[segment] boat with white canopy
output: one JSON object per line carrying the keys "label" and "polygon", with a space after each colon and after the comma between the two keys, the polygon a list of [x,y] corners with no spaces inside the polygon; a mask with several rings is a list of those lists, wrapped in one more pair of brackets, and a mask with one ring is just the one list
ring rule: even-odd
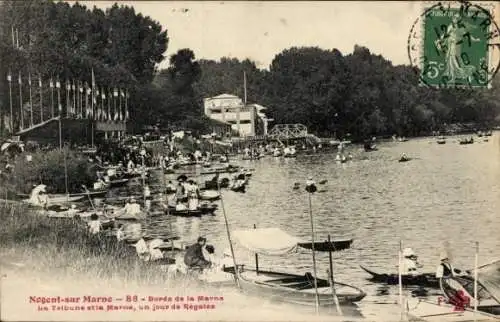
{"label": "boat with white canopy", "polygon": [[[305,241],[290,235],[278,228],[258,228],[260,229],[239,230],[233,232],[234,236],[242,246],[251,251],[255,252],[255,269],[250,269],[238,264],[236,271],[233,266],[224,270],[234,274],[241,290],[246,293],[255,293],[261,296],[266,296],[278,301],[296,304],[314,306],[318,297],[320,306],[335,306],[334,296],[337,296],[339,303],[346,304],[361,301],[366,295],[362,290],[353,286],[337,282],[333,283],[332,264],[330,255],[330,275],[328,279],[314,278],[310,272],[303,275],[259,269],[257,254],[272,256],[282,256],[298,252],[299,248],[330,252],[348,249],[352,243],[353,239],[331,240],[313,243]],[[316,294],[315,285],[318,289]]]}

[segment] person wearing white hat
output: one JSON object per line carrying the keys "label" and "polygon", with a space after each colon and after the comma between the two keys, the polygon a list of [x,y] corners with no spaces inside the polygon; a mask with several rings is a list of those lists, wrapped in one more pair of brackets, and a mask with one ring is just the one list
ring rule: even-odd
{"label": "person wearing white hat", "polygon": [[124,207],[123,209],[126,214],[131,215],[136,215],[142,212],[139,204],[137,204],[135,198],[133,197],[131,197],[129,201]]}
{"label": "person wearing white hat", "polygon": [[405,248],[403,251],[402,270],[402,274],[405,275],[417,275],[418,273],[418,269],[422,266],[418,263],[417,258],[417,256],[412,248]]}
{"label": "person wearing white hat", "polygon": [[455,274],[454,269],[449,261],[449,260],[448,256],[446,252],[442,252],[440,255],[440,263],[436,271],[436,278],[447,278],[455,276]]}

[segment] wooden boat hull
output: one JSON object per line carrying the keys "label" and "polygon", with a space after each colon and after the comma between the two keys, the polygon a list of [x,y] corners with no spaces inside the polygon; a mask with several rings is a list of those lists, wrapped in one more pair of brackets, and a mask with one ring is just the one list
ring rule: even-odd
{"label": "wooden boat hull", "polygon": [[107,194],[108,190],[100,190],[98,191],[94,191],[78,193],[70,194],[70,197],[85,197],[89,196],[92,198],[104,197]]}
{"label": "wooden boat hull", "polygon": [[[75,196],[57,195],[53,195],[48,197],[48,203],[49,205],[60,204],[75,202],[82,200],[85,196]],[[29,199],[25,199],[21,201],[24,203],[31,204],[31,203]],[[39,205],[34,205],[37,206]]]}
{"label": "wooden boat hull", "polygon": [[[402,275],[402,283],[405,285],[415,285],[433,288],[440,288],[439,281],[435,276],[435,274],[429,273],[426,273],[414,276]],[[386,284],[391,285],[397,285],[399,282],[399,278],[398,274],[383,274],[377,273],[367,268],[360,266],[363,270],[372,276],[370,280],[374,282]]]}
{"label": "wooden boat hull", "polygon": [[246,184],[242,185],[238,187],[233,187],[235,188],[231,187],[230,189],[235,192],[245,193],[246,189],[246,185],[244,185]]}
{"label": "wooden boat hull", "polygon": [[111,180],[109,183],[109,187],[118,187],[125,186],[129,181],[129,179],[123,178],[125,179],[121,179]]}
{"label": "wooden boat hull", "polygon": [[174,208],[169,208],[168,211],[169,212],[165,211],[165,213],[173,216],[186,217],[199,217],[206,214],[212,214],[216,211],[217,207],[218,206],[212,206],[210,207],[201,207],[196,210],[177,210]]}
{"label": "wooden boat hull", "polygon": [[[302,305],[311,306],[315,306],[316,301],[315,294],[315,290],[312,277],[307,274],[303,275],[266,271],[259,271],[258,275],[255,270],[244,269],[238,276],[241,289],[244,293],[267,297],[276,301]],[[341,283],[335,283],[335,287],[338,299],[340,304],[350,304],[362,300],[366,295],[363,291],[355,287]],[[327,280],[321,279],[317,279],[320,306],[335,306],[332,294],[332,290]],[[234,275],[234,269],[230,268],[227,272],[231,271]]]}

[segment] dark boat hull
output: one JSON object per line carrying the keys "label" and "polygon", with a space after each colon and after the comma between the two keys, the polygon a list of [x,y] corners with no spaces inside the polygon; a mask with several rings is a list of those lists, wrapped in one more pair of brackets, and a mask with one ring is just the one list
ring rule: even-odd
{"label": "dark boat hull", "polygon": [[125,179],[120,179],[112,180],[109,182],[109,186],[112,187],[118,187],[125,186],[129,181],[129,179],[127,179],[123,178]]}
{"label": "dark boat hull", "polygon": [[[278,302],[290,303],[308,306],[315,306],[316,302],[314,285],[312,276],[276,272],[266,271],[259,271],[258,275],[255,270],[245,269],[242,273],[238,274],[241,291],[245,293],[262,297],[266,297]],[[336,292],[340,304],[351,304],[361,300],[367,295],[362,291],[352,286],[340,283],[335,283]],[[335,305],[331,292],[331,288],[327,280],[321,279],[316,279],[318,288],[320,306],[325,307],[330,307]],[[234,274],[234,268],[225,270]]]}
{"label": "dark boat hull", "polygon": [[[403,285],[414,285],[427,287],[434,288],[440,288],[439,281],[434,274],[430,273],[424,273],[416,276],[402,275],[402,281]],[[377,273],[366,268],[362,266],[360,266],[364,271],[368,273],[372,276],[370,279],[371,281],[390,285],[395,285],[399,284],[399,278],[398,274],[383,274]]]}
{"label": "dark boat hull", "polygon": [[218,206],[213,206],[211,207],[202,207],[196,210],[177,210],[174,208],[169,208],[168,211],[166,209],[165,213],[173,216],[188,217],[199,217],[206,214],[212,214],[216,211],[217,207]]}
{"label": "dark boat hull", "polygon": [[236,188],[231,188],[232,191],[236,192],[245,193],[246,189],[246,185],[241,185],[243,186],[240,186]]}

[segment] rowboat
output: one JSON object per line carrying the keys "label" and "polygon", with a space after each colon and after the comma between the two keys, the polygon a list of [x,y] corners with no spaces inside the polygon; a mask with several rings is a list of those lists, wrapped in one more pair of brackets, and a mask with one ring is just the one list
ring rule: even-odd
{"label": "rowboat", "polygon": [[220,195],[218,191],[212,190],[205,190],[200,192],[200,199],[203,200],[214,201],[220,199]]}
{"label": "rowboat", "polygon": [[70,197],[85,197],[89,196],[92,198],[96,198],[103,197],[107,194],[108,190],[106,189],[102,190],[92,190],[87,192],[83,192],[70,194]]}
{"label": "rowboat", "polygon": [[209,205],[204,205],[197,208],[199,209],[193,210],[177,210],[175,207],[169,206],[168,210],[165,210],[165,213],[173,216],[186,217],[199,217],[206,214],[212,214],[218,209],[217,205],[213,204]]}
{"label": "rowboat", "polygon": [[500,259],[490,264],[478,268],[477,291],[477,301],[474,297],[474,278],[470,276],[458,276],[440,279],[441,289],[446,300],[450,303],[458,306],[461,305],[470,308],[477,304],[477,310],[483,312],[497,316],[500,316]]}
{"label": "rowboat", "polygon": [[445,137],[439,137],[437,140],[437,144],[446,144],[446,140]]}
{"label": "rowboat", "polygon": [[126,185],[129,181],[129,179],[125,178],[120,179],[110,180],[108,184],[110,188],[111,187],[120,187]]}
{"label": "rowboat", "polygon": [[[259,269],[257,253],[272,256],[290,254],[296,252],[298,248],[313,249],[313,242],[305,242],[277,228],[258,228],[260,229],[239,230],[232,233],[243,247],[256,253],[256,262],[255,269],[249,269],[242,265],[236,265],[237,269],[233,267],[224,269],[227,273],[232,273],[238,282],[242,292],[266,297],[283,302],[310,306],[316,304],[316,287],[320,306],[335,306],[334,290],[340,304],[350,304],[361,300],[367,295],[361,289],[347,284],[337,282],[333,283],[333,275],[328,279],[314,278],[312,274],[308,272],[303,275]],[[352,238],[343,240],[314,243],[314,250],[331,252],[349,248],[352,242]]]}
{"label": "rowboat", "polygon": [[[402,285],[415,285],[434,288],[439,288],[439,281],[433,273],[424,273],[417,275],[413,276],[409,275],[402,275]],[[371,270],[360,265],[361,268],[366,272],[372,276],[369,280],[374,282],[386,284],[391,285],[397,285],[399,282],[397,273],[390,274],[384,273],[377,273]]]}
{"label": "rowboat", "polygon": [[[48,204],[61,204],[75,202],[82,200],[85,196],[71,196],[63,194],[57,194],[53,195],[49,195],[47,196]],[[25,199],[21,200],[23,203],[27,203],[36,206],[40,206],[39,204],[33,203],[31,202],[30,198]]]}
{"label": "rowboat", "polygon": [[[270,271],[250,269],[242,268],[238,275],[239,284],[244,293],[268,297],[281,302],[311,306],[315,306],[315,295],[314,278],[311,273],[300,275]],[[367,295],[360,289],[346,284],[335,282],[335,290],[340,304],[350,304],[361,300]],[[319,297],[320,306],[335,306],[332,294],[332,289],[328,280],[324,279],[316,278]],[[234,268],[225,268],[224,271],[234,274]]]}

